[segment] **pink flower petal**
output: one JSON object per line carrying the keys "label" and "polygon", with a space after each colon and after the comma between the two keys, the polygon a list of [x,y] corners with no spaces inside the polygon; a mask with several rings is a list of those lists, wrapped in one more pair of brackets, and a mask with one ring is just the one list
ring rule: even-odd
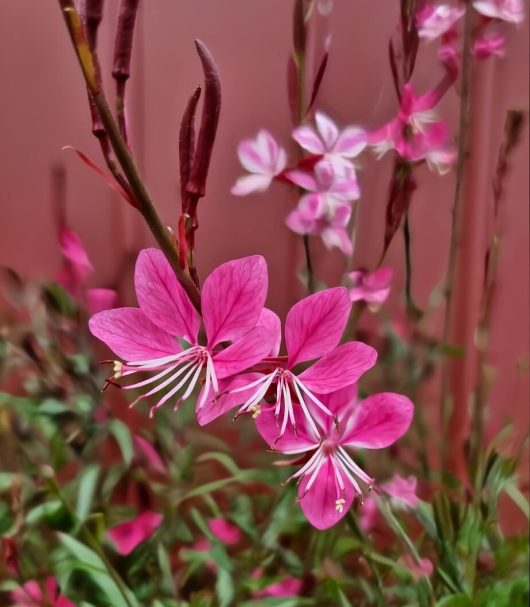
{"label": "pink flower petal", "polygon": [[260,361],[270,353],[274,346],[275,336],[266,327],[260,326],[256,326],[247,333],[226,348],[219,351],[213,357],[213,361],[216,375],[219,380],[243,371]]}
{"label": "pink flower petal", "polygon": [[423,576],[427,577],[431,576],[434,570],[433,563],[428,559],[420,559],[419,564],[410,554],[406,553],[403,557],[401,557],[398,561],[410,570],[412,577],[416,580]]}
{"label": "pink flower petal", "polygon": [[348,127],[341,132],[333,149],[333,153],[336,153],[347,158],[353,158],[360,154],[367,145],[367,136],[364,130],[357,127]]}
{"label": "pink flower petal", "polygon": [[143,542],[151,536],[161,523],[163,518],[161,514],[150,511],[145,511],[135,519],[120,524],[113,527],[107,531],[107,535],[113,543],[118,553],[122,555],[126,555],[133,551],[139,544]]}
{"label": "pink flower petal", "polygon": [[165,466],[157,451],[151,443],[140,435],[133,435],[133,443],[137,452],[141,453],[149,467],[153,470],[164,474],[167,471]]}
{"label": "pink flower petal", "polygon": [[[255,373],[247,373],[223,380],[219,380],[219,391],[217,394],[211,389],[205,398],[202,406],[196,409],[196,415],[198,423],[202,426],[206,425],[237,406],[242,405],[255,391],[255,387],[237,392],[231,392],[231,390],[242,387],[255,381],[261,377],[261,374]],[[197,400],[198,403],[202,402],[203,393],[202,390]]]}
{"label": "pink flower petal", "polygon": [[302,589],[302,580],[290,576],[286,576],[279,582],[272,584],[252,593],[256,598],[264,598],[268,597],[285,598],[298,596]]}
{"label": "pink flower petal", "polygon": [[524,4],[522,0],[474,0],[473,6],[477,12],[489,17],[504,20],[513,23],[520,23],[525,19],[524,8]]}
{"label": "pink flower petal", "polygon": [[392,501],[396,500],[411,508],[416,508],[420,501],[416,494],[417,484],[417,479],[413,476],[406,478],[396,474],[392,479],[384,484],[381,488],[393,499]]}
{"label": "pink flower petal", "polygon": [[323,140],[326,151],[332,151],[338,137],[339,132],[335,123],[327,115],[322,112],[317,111],[315,115],[315,121],[319,132]]}
{"label": "pink flower petal", "polygon": [[118,308],[116,309],[103,311],[92,316],[89,321],[89,328],[93,335],[102,341],[117,355],[127,361],[147,360],[163,357],[180,352],[181,348],[176,340],[149,320],[139,308]]}
{"label": "pink flower petal", "polygon": [[336,524],[346,515],[352,504],[355,495],[355,491],[351,483],[345,478],[344,483],[345,490],[340,497],[345,500],[342,509],[337,509],[337,491],[334,468],[331,458],[326,457],[311,488],[306,493],[306,487],[310,479],[306,475],[300,482],[298,494],[300,507],[308,520],[317,529],[324,530]]}
{"label": "pink flower petal", "polygon": [[241,142],[238,147],[238,156],[242,166],[251,173],[266,175],[270,175],[270,159],[266,155],[266,149],[258,149],[256,141],[248,139]]}
{"label": "pink flower petal", "polygon": [[411,423],[413,416],[413,404],[406,396],[390,392],[376,394],[368,397],[358,405],[344,432],[342,443],[357,447],[371,449],[388,447],[406,433]]}
{"label": "pink flower petal", "polygon": [[296,170],[292,170],[285,173],[286,178],[290,180],[294,184],[306,190],[311,191],[317,191],[317,184],[313,175],[309,173],[302,171]]}
{"label": "pink flower petal", "polygon": [[249,331],[256,326],[265,302],[268,285],[268,279],[266,262],[262,256],[256,255],[228,262],[215,269],[208,277],[203,285],[201,301],[204,324],[210,348],[223,341],[233,341]]}
{"label": "pink flower petal", "polygon": [[295,129],[292,134],[293,138],[303,149],[313,154],[323,154],[325,150],[321,140],[320,139],[312,128],[307,126],[302,126]]}
{"label": "pink flower petal", "polygon": [[374,366],[377,359],[377,352],[371,347],[361,342],[348,342],[339,346],[324,356],[302,373],[299,377],[306,387],[313,392],[322,394],[334,392],[354,383],[369,369]]}
{"label": "pink flower petal", "polygon": [[285,222],[288,228],[294,232],[298,234],[308,234],[312,233],[315,226],[315,220],[307,217],[307,215],[297,209],[295,209],[288,215]]}
{"label": "pink flower petal", "polygon": [[240,541],[242,536],[239,528],[225,519],[221,518],[216,518],[209,521],[209,527],[211,531],[215,536],[218,539],[227,545],[232,545],[236,544]]}
{"label": "pink flower petal", "polygon": [[250,174],[239,178],[231,189],[231,194],[239,196],[244,196],[253,193],[257,193],[265,191],[270,185],[272,181],[272,177],[266,175]]}
{"label": "pink flower petal", "polygon": [[289,357],[288,365],[290,368],[300,362],[311,360],[330,352],[339,342],[345,328],[351,308],[351,304],[347,290],[342,287],[336,287],[318,292],[305,298],[293,306],[287,316],[285,324],[285,336],[286,346]]}
{"label": "pink flower petal", "polygon": [[114,307],[117,301],[118,295],[116,291],[112,289],[100,288],[91,288],[86,293],[86,302],[87,308],[90,314],[94,314]]}
{"label": "pink flower petal", "polygon": [[135,290],[140,308],[153,323],[171,335],[184,338],[191,344],[196,343],[198,331],[200,326],[200,319],[188,296],[178,281],[171,267],[164,254],[158,249],[151,248],[142,250],[138,255],[135,272]]}
{"label": "pink flower petal", "polygon": [[324,243],[327,248],[337,247],[347,256],[351,256],[353,252],[351,239],[344,229],[340,228],[328,227],[322,231],[321,236]]}
{"label": "pink flower petal", "polygon": [[71,268],[74,272],[76,276],[81,282],[87,279],[92,272],[93,268],[86,251],[78,235],[72,230],[66,227],[62,227],[59,234],[59,243],[63,257],[71,264]]}
{"label": "pink flower petal", "polygon": [[279,317],[273,312],[267,308],[263,308],[260,317],[258,321],[258,325],[266,328],[270,336],[271,342],[271,346],[270,350],[267,354],[267,356],[277,356],[279,352],[281,343],[281,322]]}
{"label": "pink flower petal", "polygon": [[300,407],[294,404],[294,413],[296,425],[296,434],[291,424],[286,425],[285,433],[279,439],[280,433],[279,423],[274,413],[274,407],[263,408],[260,414],[256,419],[256,428],[266,443],[273,449],[282,453],[310,451],[318,447],[318,442],[307,422],[307,420]]}

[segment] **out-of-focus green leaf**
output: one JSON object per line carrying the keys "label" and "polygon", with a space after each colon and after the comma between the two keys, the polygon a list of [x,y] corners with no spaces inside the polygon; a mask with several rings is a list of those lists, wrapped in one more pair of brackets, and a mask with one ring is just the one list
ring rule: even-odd
{"label": "out-of-focus green leaf", "polygon": [[38,405],[38,412],[41,414],[53,416],[54,415],[59,415],[65,413],[71,413],[71,408],[65,403],[52,398],[48,398]]}
{"label": "out-of-focus green leaf", "polygon": [[53,515],[57,514],[63,508],[63,504],[59,499],[47,501],[36,506],[27,512],[25,519],[27,524],[32,525],[40,521],[44,518]]}
{"label": "out-of-focus green leaf", "polygon": [[220,607],[227,607],[231,604],[234,597],[234,585],[232,577],[229,571],[221,567],[217,570],[216,590],[216,594],[218,598]]}
{"label": "out-of-focus green leaf", "polygon": [[99,464],[88,464],[81,472],[79,479],[77,504],[76,507],[76,513],[79,519],[83,522],[91,510],[101,467]]}
{"label": "out-of-focus green leaf", "polygon": [[115,439],[118,444],[121,451],[123,460],[126,465],[130,467],[134,453],[133,440],[129,429],[124,422],[118,419],[113,419],[108,424],[109,431]]}
{"label": "out-of-focus green leaf", "polygon": [[157,549],[158,562],[162,576],[160,588],[165,594],[175,595],[176,591],[173,577],[171,569],[171,564],[169,556],[163,544],[159,543]]}
{"label": "out-of-focus green leaf", "polygon": [[436,603],[436,607],[471,607],[472,603],[470,599],[467,595],[463,594],[459,594],[442,598],[441,600]]}
{"label": "out-of-focus green leaf", "polygon": [[219,452],[209,452],[201,455],[196,459],[196,463],[201,463],[211,461],[216,461],[224,467],[228,472],[234,476],[240,475],[241,470],[236,464],[231,456],[225,453]]}
{"label": "out-of-focus green leaf", "polygon": [[0,500],[0,536],[6,536],[11,528],[13,524],[14,520],[13,515],[9,506],[4,500]]}

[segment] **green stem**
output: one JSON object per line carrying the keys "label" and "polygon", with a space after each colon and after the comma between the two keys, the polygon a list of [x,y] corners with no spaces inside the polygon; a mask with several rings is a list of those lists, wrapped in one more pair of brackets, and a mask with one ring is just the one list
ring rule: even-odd
{"label": "green stem", "polygon": [[[467,2],[464,22],[464,35],[462,67],[462,89],[460,103],[458,154],[456,170],[456,182],[453,200],[451,230],[448,265],[444,295],[446,301],[442,340],[443,344],[448,344],[452,318],[452,299],[454,288],[459,247],[459,230],[460,218],[463,195],[464,171],[466,164],[470,115],[471,79],[471,53],[472,23],[473,11],[471,2]],[[450,371],[449,361],[446,356],[443,361],[439,407],[441,430],[441,460],[442,468],[446,466],[447,452],[447,445],[452,443],[446,440],[451,404],[449,397]]]}

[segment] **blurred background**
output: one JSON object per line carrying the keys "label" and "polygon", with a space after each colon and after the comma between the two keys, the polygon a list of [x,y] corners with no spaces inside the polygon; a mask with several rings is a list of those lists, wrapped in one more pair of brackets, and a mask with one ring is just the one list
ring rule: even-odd
{"label": "blurred background", "polygon": [[[215,265],[230,259],[260,252],[267,258],[270,276],[269,305],[282,315],[303,291],[294,277],[303,260],[299,238],[286,228],[283,220],[296,201],[285,187],[277,183],[264,194],[236,199],[229,190],[242,171],[236,155],[237,143],[265,126],[289,150],[291,129],[286,88],[286,66],[291,47],[291,3],[281,0],[261,2],[196,0],[192,3],[158,0],[141,2],[129,92],[131,143],[148,186],[166,224],[175,226],[179,214],[178,155],[178,127],[187,99],[203,77],[192,41],[198,37],[208,45],[220,69],[224,104],[206,193],[199,210],[198,265],[202,279]],[[52,169],[61,164],[66,168],[67,220],[85,244],[95,268],[94,285],[118,288],[122,303],[134,303],[131,278],[137,250],[154,244],[139,215],[132,210],[71,152],[61,149],[70,144],[104,165],[91,130],[85,87],[56,2],[4,0],[0,7],[0,74],[3,85],[0,100],[0,205],[0,265],[13,268],[25,278],[45,279],[56,275],[61,263],[53,210]],[[461,238],[463,256],[458,279],[458,311],[463,329],[453,339],[464,346],[472,344],[478,302],[482,288],[485,245],[489,234],[492,199],[491,182],[508,109],[528,109],[528,18],[520,27],[507,27],[507,55],[477,64],[473,76],[470,179],[466,186]],[[523,437],[528,427],[529,256],[528,251],[528,132],[525,126],[524,143],[517,148],[508,178],[502,212],[501,258],[494,306],[490,358],[495,375],[490,401],[489,428],[492,433],[512,418]],[[396,104],[388,67],[387,45],[398,18],[398,2],[335,1],[332,16],[329,64],[316,105],[342,125],[355,124],[371,130],[395,116]],[[412,205],[413,291],[418,306],[427,307],[431,293],[443,281],[446,265],[455,175],[438,176],[421,169]],[[360,266],[374,269],[380,255],[391,160],[363,154],[359,174],[361,187],[360,226],[354,259],[347,263],[338,252],[319,256],[316,273],[329,284],[339,284],[345,271]],[[107,0],[105,17],[100,32],[100,59],[111,90],[110,73],[117,0]],[[433,87],[443,75],[434,49],[425,48],[415,75],[415,90],[423,92]],[[402,317],[403,257],[401,238],[396,237],[385,264],[396,268],[397,277],[391,303],[396,318]],[[441,111],[455,133],[457,125],[458,96],[453,90],[444,100]],[[475,362],[471,352],[460,362],[465,396],[474,382]],[[439,319],[434,316],[431,331],[439,331]],[[314,243],[314,253],[324,252]]]}

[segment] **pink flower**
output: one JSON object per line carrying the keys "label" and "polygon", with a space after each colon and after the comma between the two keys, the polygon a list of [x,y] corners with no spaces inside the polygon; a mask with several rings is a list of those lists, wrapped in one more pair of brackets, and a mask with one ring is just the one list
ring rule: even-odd
{"label": "pink flower", "polygon": [[273,179],[283,171],[287,163],[287,155],[268,131],[262,128],[254,140],[248,139],[241,142],[238,147],[238,156],[242,165],[250,174],[239,178],[230,191],[235,195],[241,196],[256,192],[262,192],[269,187]]}
{"label": "pink flower", "polygon": [[[280,598],[294,597],[299,596],[302,589],[303,583],[300,579],[289,576],[285,576],[282,581],[271,584],[259,590],[253,591],[252,595],[257,598],[275,597]],[[258,568],[253,572],[252,577],[256,579],[260,579],[263,573],[262,569]]]}
{"label": "pink flower", "polygon": [[133,444],[138,454],[145,462],[151,470],[161,473],[166,473],[167,471],[166,467],[156,450],[150,442],[141,436],[137,435],[133,435]]}
{"label": "pink flower", "polygon": [[473,52],[474,56],[479,60],[483,60],[488,58],[493,55],[501,57],[505,55],[505,36],[499,33],[487,36],[485,35],[478,38],[474,41]]}
{"label": "pink flower", "polygon": [[476,11],[487,17],[502,20],[513,23],[520,23],[525,19],[524,8],[524,4],[522,0],[473,0],[473,6]]}
{"label": "pink flower", "polygon": [[56,280],[71,296],[84,302],[88,310],[91,314],[114,307],[118,296],[115,290],[98,288],[87,289],[86,284],[88,279],[93,272],[93,267],[81,240],[77,234],[66,226],[62,226],[59,230],[59,240],[60,248],[63,259],[63,266],[56,279]]}
{"label": "pink flower", "polygon": [[350,297],[352,301],[366,301],[372,311],[376,311],[388,297],[394,273],[392,268],[387,267],[383,267],[371,272],[366,272],[361,270],[353,271],[348,275],[353,285],[350,291]]}
{"label": "pink flower", "polygon": [[299,479],[298,499],[305,516],[312,525],[321,530],[329,528],[343,518],[352,504],[355,495],[362,495],[361,482],[370,487],[374,481],[352,459],[346,448],[378,449],[391,445],[407,431],[413,416],[413,404],[406,396],[392,393],[382,393],[371,396],[360,402],[356,401],[356,386],[350,386],[342,390],[319,397],[336,418],[337,424],[328,416],[319,415],[318,422],[323,431],[321,439],[315,439],[305,419],[295,410],[297,433],[289,427],[279,440],[275,418],[270,410],[264,411],[257,421],[257,429],[269,445],[281,453],[299,455],[306,452],[309,456],[305,464],[290,479]]}
{"label": "pink flower", "polygon": [[47,577],[42,587],[37,581],[29,581],[20,588],[11,591],[11,599],[13,602],[12,607],[42,607],[46,606],[59,607],[75,607],[73,602],[60,593],[57,584],[56,579],[52,577]]}
{"label": "pink flower", "polygon": [[[398,510],[409,509],[413,509],[417,507],[420,501],[416,494],[417,483],[417,479],[412,476],[406,478],[396,475],[391,479],[380,486],[380,490],[391,498],[390,501],[393,507]],[[372,495],[364,502],[360,515],[360,524],[363,529],[368,531],[376,526],[378,515],[377,499]]]}
{"label": "pink flower", "polygon": [[306,234],[319,235],[328,249],[335,246],[339,248],[347,255],[352,254],[352,247],[351,240],[347,232],[347,228],[351,215],[351,205],[349,201],[358,199],[360,194],[355,172],[352,166],[333,163],[326,159],[317,163],[314,168],[314,175],[298,171],[289,171],[286,176],[295,184],[309,191],[306,195],[302,196],[296,209],[290,213],[286,220],[286,224],[290,229],[299,234]]}
{"label": "pink flower", "polygon": [[241,532],[237,526],[222,518],[215,518],[209,521],[209,527],[212,533],[222,542],[227,545],[233,545],[238,543],[241,538]]}
{"label": "pink flower", "polygon": [[126,555],[133,551],[139,544],[150,538],[161,523],[163,518],[161,514],[150,511],[145,511],[136,518],[119,524],[113,527],[107,531],[107,535],[113,543],[118,553],[122,555]]}
{"label": "pink flower", "polygon": [[414,94],[410,82],[404,85],[398,116],[370,135],[370,140],[379,157],[383,155],[389,150],[394,149],[401,157],[414,162],[426,160],[430,167],[434,167],[441,173],[445,172],[448,164],[454,157],[454,152],[448,147],[448,133],[446,124],[437,120],[433,110],[456,75],[448,72],[447,76],[431,91],[423,95],[418,96]]}
{"label": "pink flower", "polygon": [[306,125],[297,127],[293,132],[293,138],[303,149],[315,155],[321,155],[334,163],[351,165],[350,159],[359,155],[366,146],[367,138],[365,131],[355,126],[348,126],[341,132],[332,119],[322,112],[317,111],[315,115],[316,130]]}
{"label": "pink flower", "polygon": [[[162,252],[156,249],[146,249],[139,253],[135,273],[135,288],[140,308],[119,308],[98,313],[89,320],[90,331],[126,362],[115,361],[114,380],[142,372],[152,374],[147,378],[122,388],[133,389],[155,385],[135,401],[157,394],[167,387],[171,388],[151,407],[151,414],[183,389],[177,404],[190,396],[199,381],[201,373],[205,371],[205,384],[196,408],[201,407],[212,386],[214,393],[218,392],[218,380],[239,373],[261,360],[270,350],[272,338],[266,328],[257,326],[266,296],[268,281],[265,260],[260,256],[252,256],[226,263],[216,268],[204,282],[201,295],[202,316],[206,337],[206,345],[199,344],[198,337],[201,320]],[[229,346],[221,350],[220,345],[228,342]]]}
{"label": "pink flower", "polygon": [[441,4],[435,5],[429,4],[425,4],[416,16],[419,37],[429,41],[431,41],[441,36],[451,29],[461,18],[465,12],[464,7],[447,4]]}
{"label": "pink flower", "polygon": [[[326,394],[340,389],[355,382],[376,363],[377,353],[373,348],[360,342],[348,342],[338,345],[347,323],[351,306],[347,290],[343,286],[324,290],[305,298],[293,306],[287,316],[285,324],[286,361],[281,364],[279,358],[271,358],[268,372],[251,382],[230,390],[232,394],[243,391],[247,397],[237,414],[252,412],[255,417],[259,416],[261,409],[260,404],[268,394],[271,387],[275,385],[273,404],[263,408],[271,412],[276,423],[276,441],[284,435],[289,423],[292,432],[297,433],[297,410],[301,414],[313,436],[318,438],[320,434],[314,420],[317,411],[333,420],[334,415],[316,394]],[[295,371],[296,365],[319,359],[300,373]]]}
{"label": "pink flower", "polygon": [[417,581],[421,576],[429,577],[433,574],[433,563],[428,559],[420,559],[418,563],[415,558],[407,553],[398,560],[399,563],[408,568],[411,573],[413,578]]}

